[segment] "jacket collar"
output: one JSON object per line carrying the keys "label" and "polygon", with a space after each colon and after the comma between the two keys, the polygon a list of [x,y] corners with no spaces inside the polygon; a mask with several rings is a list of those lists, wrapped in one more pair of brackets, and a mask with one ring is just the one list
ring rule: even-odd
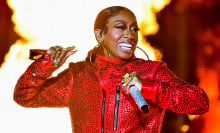
{"label": "jacket collar", "polygon": [[121,67],[130,62],[132,62],[137,58],[134,56],[127,60],[122,60],[119,58],[110,58],[107,56],[105,56],[101,47],[94,47],[93,49],[89,51],[87,57],[86,56],[86,61],[90,63],[95,69],[100,70],[104,70],[108,68],[108,69],[111,68],[116,68]]}
{"label": "jacket collar", "polygon": [[104,55],[98,54],[96,57],[94,66],[95,65],[96,65],[95,68],[96,66],[99,70],[102,69],[113,68],[118,67],[116,68],[121,67],[128,63],[133,61],[135,58],[135,56],[134,56],[127,60],[123,60],[119,58],[109,58],[108,56],[104,56]]}

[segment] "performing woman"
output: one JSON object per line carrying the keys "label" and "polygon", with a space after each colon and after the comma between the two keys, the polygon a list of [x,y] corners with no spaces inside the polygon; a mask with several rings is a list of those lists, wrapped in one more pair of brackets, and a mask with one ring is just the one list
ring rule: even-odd
{"label": "performing woman", "polygon": [[[209,111],[209,100],[204,90],[194,85],[188,83],[175,75],[171,70],[167,68],[166,63],[159,61],[146,60],[135,57],[134,53],[137,46],[138,38],[138,26],[135,15],[127,8],[119,6],[113,6],[102,10],[97,16],[94,26],[94,31],[96,39],[99,45],[88,52],[87,58],[83,61],[74,63],[70,63],[68,68],[55,77],[50,77],[53,72],[64,63],[67,58],[76,52],[75,47],[62,48],[61,46],[52,47],[48,50],[43,58],[35,60],[28,68],[18,81],[14,93],[14,100],[19,104],[26,107],[68,107],[70,112],[73,132],[77,133],[98,132],[152,132],[156,133],[161,131],[165,110],[168,109],[178,113],[183,113],[199,115]],[[147,113],[140,109],[134,99],[130,92],[131,87],[135,87],[137,92],[139,92],[146,101],[148,109]],[[129,83],[121,85],[121,78],[128,73],[130,78],[124,80]]]}

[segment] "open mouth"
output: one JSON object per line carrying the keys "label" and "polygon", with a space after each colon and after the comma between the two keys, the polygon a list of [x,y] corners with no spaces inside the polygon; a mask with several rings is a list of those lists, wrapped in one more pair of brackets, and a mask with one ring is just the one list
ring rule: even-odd
{"label": "open mouth", "polygon": [[119,43],[118,45],[122,51],[126,52],[127,53],[133,52],[132,51],[133,46],[131,44],[127,43]]}

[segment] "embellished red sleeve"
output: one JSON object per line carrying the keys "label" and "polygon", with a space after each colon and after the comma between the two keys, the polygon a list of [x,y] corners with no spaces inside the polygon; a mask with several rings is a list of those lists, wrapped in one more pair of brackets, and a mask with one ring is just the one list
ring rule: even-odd
{"label": "embellished red sleeve", "polygon": [[141,94],[144,98],[152,100],[154,102],[156,102],[156,97],[157,89],[158,85],[157,82],[153,81],[154,80],[149,80],[143,79],[142,82]]}
{"label": "embellished red sleeve", "polygon": [[67,105],[68,104],[68,100],[72,86],[73,81],[72,80],[71,74],[68,69],[64,71],[60,74],[57,76],[53,78],[49,78],[54,70],[55,69],[51,61],[46,59],[41,59],[37,60],[29,66],[25,73],[21,76],[17,82],[14,92],[14,100],[19,104],[26,107],[44,107],[59,106],[63,107]]}
{"label": "embellished red sleeve", "polygon": [[167,68],[165,63],[161,63],[161,64],[156,71],[153,78],[155,82],[157,82],[156,96],[155,99],[157,103],[160,107],[169,109],[177,113],[198,114],[202,114],[208,111],[209,109],[209,100],[207,95],[204,90],[197,86],[188,83],[175,75],[172,71]]}

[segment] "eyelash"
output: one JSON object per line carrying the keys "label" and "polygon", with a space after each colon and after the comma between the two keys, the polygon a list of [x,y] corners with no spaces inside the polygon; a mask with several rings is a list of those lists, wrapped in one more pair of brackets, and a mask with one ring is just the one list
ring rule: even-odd
{"label": "eyelash", "polygon": [[131,29],[136,32],[140,30],[139,29],[138,27],[133,28],[135,29]]}
{"label": "eyelash", "polygon": [[[124,26],[119,25],[121,26],[115,26],[115,28],[122,29],[122,30],[126,29],[126,27]],[[131,27],[131,30],[135,32],[139,31],[139,28],[137,27],[133,27],[135,28]]]}
{"label": "eyelash", "polygon": [[126,27],[121,25],[119,26],[115,26],[116,28],[121,29],[125,29]]}

